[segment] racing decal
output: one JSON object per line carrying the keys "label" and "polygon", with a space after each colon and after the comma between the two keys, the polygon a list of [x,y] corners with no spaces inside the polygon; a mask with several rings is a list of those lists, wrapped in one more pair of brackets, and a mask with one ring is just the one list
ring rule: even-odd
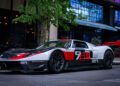
{"label": "racing decal", "polygon": [[81,55],[81,51],[75,51],[75,60],[79,60]]}
{"label": "racing decal", "polygon": [[9,59],[16,60],[21,59],[26,57],[29,53],[21,53],[15,56],[13,56]]}
{"label": "racing decal", "polygon": [[65,58],[65,60],[69,60],[70,61],[74,60],[74,52],[64,52]]}
{"label": "racing decal", "polygon": [[84,51],[76,50],[75,52],[75,56],[74,60],[84,61],[87,60],[91,60],[91,58],[90,51]]}

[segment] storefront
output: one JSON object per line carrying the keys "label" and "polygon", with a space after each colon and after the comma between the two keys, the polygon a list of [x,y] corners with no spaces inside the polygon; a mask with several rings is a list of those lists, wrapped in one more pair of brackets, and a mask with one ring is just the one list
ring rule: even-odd
{"label": "storefront", "polygon": [[20,15],[18,11],[18,5],[19,7],[22,3],[23,5],[25,0],[2,0],[0,4],[0,52],[1,52],[10,48],[14,48],[18,47],[23,48],[32,48],[36,46],[37,46],[36,43],[37,42],[36,37],[36,28],[35,30],[36,26],[34,25],[32,25],[22,24],[18,22],[14,22],[14,23],[12,22],[14,18],[18,17]]}
{"label": "storefront", "polygon": [[65,31],[62,27],[59,27],[58,32],[58,39],[76,39],[83,40],[89,42],[93,42],[94,37],[95,38],[100,42],[97,44],[100,44],[104,42],[109,41],[113,38],[115,37],[118,32],[118,31],[117,29],[107,25],[103,24],[96,23],[79,20],[76,20],[76,22],[78,25],[76,27],[72,26],[71,27],[69,31]]}
{"label": "storefront", "polygon": [[[101,43],[106,41],[110,41],[111,39],[112,37],[113,39],[115,35],[116,37],[117,31],[117,29],[113,27],[110,27],[114,25],[114,22],[112,17],[115,16],[111,13],[114,12],[109,9],[110,11],[109,10],[108,14],[104,11],[106,10],[108,5],[104,5],[99,2],[100,3],[96,2],[98,3],[92,2],[87,2],[90,0],[71,0],[71,6],[74,12],[75,12],[77,17],[76,22],[78,25],[74,27],[75,26],[69,26],[71,27],[70,31],[66,31],[62,29],[61,28],[63,27],[59,27],[58,32],[58,37],[59,39],[63,38],[67,38],[78,39],[90,42],[92,42],[93,37],[94,38],[97,38],[100,44]],[[109,14],[110,13],[112,14]],[[118,21],[117,22],[118,24]]]}

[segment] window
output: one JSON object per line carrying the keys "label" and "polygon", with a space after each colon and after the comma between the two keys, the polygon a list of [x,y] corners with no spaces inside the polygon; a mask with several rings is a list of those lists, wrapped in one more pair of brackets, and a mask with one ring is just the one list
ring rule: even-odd
{"label": "window", "polygon": [[115,26],[120,26],[120,10],[116,10],[115,13]]}
{"label": "window", "polygon": [[114,2],[119,3],[120,3],[120,0],[113,0]]}
{"label": "window", "polygon": [[88,48],[87,44],[83,42],[78,41],[74,41],[73,46],[71,47],[76,48]]}
{"label": "window", "polygon": [[71,7],[74,12],[75,12],[78,19],[87,21],[94,22],[102,23],[103,21],[103,7],[99,5],[89,2],[85,0],[71,0]]}

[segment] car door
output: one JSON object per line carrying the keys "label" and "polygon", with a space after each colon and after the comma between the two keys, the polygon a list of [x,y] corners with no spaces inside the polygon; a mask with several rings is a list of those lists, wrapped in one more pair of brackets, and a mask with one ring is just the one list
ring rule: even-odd
{"label": "car door", "polygon": [[75,48],[74,55],[74,61],[79,65],[91,64],[92,55],[92,51],[91,50],[90,51],[88,46],[85,42],[77,41],[73,41],[73,43],[72,47]]}

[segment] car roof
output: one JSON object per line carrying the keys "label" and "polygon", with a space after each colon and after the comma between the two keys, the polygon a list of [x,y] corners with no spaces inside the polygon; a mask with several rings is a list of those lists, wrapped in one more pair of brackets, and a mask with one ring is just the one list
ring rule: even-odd
{"label": "car roof", "polygon": [[49,41],[51,42],[56,42],[54,41],[58,42],[57,41],[63,42],[74,41],[76,41],[82,42],[89,43],[87,42],[82,40],[72,39],[60,39],[56,40]]}
{"label": "car roof", "polygon": [[86,42],[86,41],[74,39],[71,40],[74,41]]}
{"label": "car roof", "polygon": [[77,41],[84,42],[86,41],[74,39],[59,39],[55,41]]}

